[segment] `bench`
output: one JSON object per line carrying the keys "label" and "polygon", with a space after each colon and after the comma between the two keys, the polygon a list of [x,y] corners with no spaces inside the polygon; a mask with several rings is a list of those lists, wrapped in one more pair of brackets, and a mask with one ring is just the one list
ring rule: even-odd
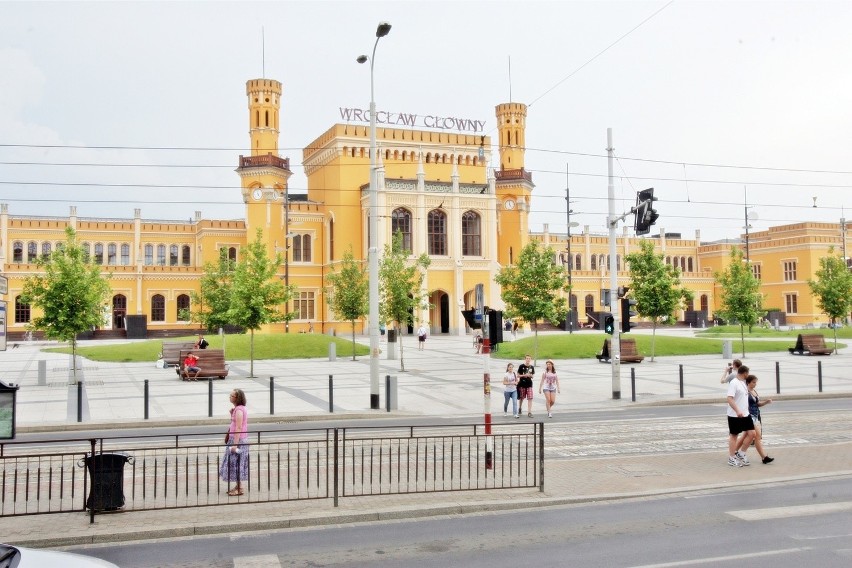
{"label": "bench", "polygon": [[201,371],[194,378],[218,378],[223,379],[229,374],[229,365],[225,362],[224,351],[221,349],[186,349],[180,351],[180,362],[178,367],[176,367],[176,372],[181,379],[186,379],[190,378],[187,374],[184,368],[184,359],[191,353],[195,354],[198,358],[197,365]]}
{"label": "bench", "polygon": [[[620,339],[620,361],[626,363],[641,363],[645,357],[637,352],[635,339]],[[610,343],[610,339],[606,339],[603,346],[601,353],[595,356],[600,362],[605,363],[611,363]]]}
{"label": "bench", "polygon": [[795,346],[787,349],[791,354],[804,355],[831,355],[832,349],[826,347],[824,335],[819,334],[799,334]]}
{"label": "bench", "polygon": [[166,366],[176,367],[179,366],[183,359],[180,354],[182,350],[190,350],[194,348],[195,344],[194,342],[168,342],[164,341],[162,344],[162,349],[160,358],[164,360]]}

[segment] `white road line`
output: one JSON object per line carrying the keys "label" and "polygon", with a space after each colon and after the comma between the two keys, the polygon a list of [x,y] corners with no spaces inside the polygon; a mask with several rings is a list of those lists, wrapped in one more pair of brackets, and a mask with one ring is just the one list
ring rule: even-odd
{"label": "white road line", "polygon": [[845,502],[830,503],[783,507],[734,511],[729,511],[728,514],[743,520],[749,521],[778,519],[792,517],[811,516],[827,514],[852,510],[852,501]]}
{"label": "white road line", "polygon": [[235,557],[233,560],[234,568],[281,568],[281,564],[277,555],[260,555],[258,556]]}
{"label": "white road line", "polygon": [[743,560],[799,552],[810,550],[810,546],[801,548],[795,548],[783,550],[777,550],[760,552],[736,555],[704,558],[665,563],[635,566],[630,568],[667,568],[681,566],[699,565],[717,562],[723,562]]}

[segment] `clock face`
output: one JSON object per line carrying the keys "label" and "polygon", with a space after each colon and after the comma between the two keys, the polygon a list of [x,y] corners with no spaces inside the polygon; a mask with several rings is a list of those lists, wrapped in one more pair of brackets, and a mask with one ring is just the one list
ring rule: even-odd
{"label": "clock face", "polygon": [[255,200],[259,200],[262,198],[263,194],[262,190],[259,188],[257,188],[253,190],[252,195]]}
{"label": "clock face", "polygon": [[515,201],[512,199],[506,199],[504,203],[504,208],[508,210],[513,210],[515,207]]}

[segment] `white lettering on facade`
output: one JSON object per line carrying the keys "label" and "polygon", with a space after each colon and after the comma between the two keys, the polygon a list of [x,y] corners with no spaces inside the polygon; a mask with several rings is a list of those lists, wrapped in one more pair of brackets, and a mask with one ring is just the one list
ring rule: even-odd
{"label": "white lettering on facade", "polygon": [[[442,117],[435,115],[420,115],[409,113],[396,113],[384,111],[376,111],[376,124],[400,125],[410,127],[414,127],[419,124],[425,127],[443,130],[453,130],[463,132],[484,132],[487,121],[454,117]],[[356,122],[370,123],[370,114],[368,109],[339,107],[340,118],[347,122]]]}

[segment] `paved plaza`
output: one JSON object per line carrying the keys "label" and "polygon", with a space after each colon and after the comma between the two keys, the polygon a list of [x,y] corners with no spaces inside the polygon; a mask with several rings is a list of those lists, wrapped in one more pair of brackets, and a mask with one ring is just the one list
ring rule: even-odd
{"label": "paved plaza", "polygon": [[[766,445],[776,460],[771,466],[726,467],[725,388],[718,382],[725,360],[718,356],[662,357],[653,362],[622,366],[622,399],[613,401],[610,366],[593,360],[556,361],[562,388],[556,413],[587,413],[589,420],[569,423],[556,421],[546,423],[544,491],[519,489],[343,498],[336,509],[329,500],[256,504],[219,507],[101,514],[91,526],[84,512],[0,518],[0,534],[13,543],[46,546],[183,536],[503,510],[508,490],[517,506],[534,507],[631,497],[643,497],[758,483],[805,481],[819,477],[852,475],[852,409],[832,412],[830,421],[822,413],[784,411],[784,398],[852,397],[852,375],[844,366],[851,353],[847,348],[839,355],[821,358],[792,356],[785,353],[748,355],[746,362],[762,379],[761,394],[779,401],[767,409]],[[258,430],[263,422],[388,416],[385,410],[370,410],[369,362],[367,357],[312,360],[255,361],[255,378],[248,378],[248,362],[233,361],[228,379],[213,382],[214,416],[208,419],[208,382],[180,382],[172,369],[157,369],[152,363],[97,363],[84,361],[81,371],[85,381],[84,423],[76,423],[75,388],[68,388],[69,356],[40,353],[39,345],[23,344],[0,355],[0,379],[21,384],[18,401],[18,431],[30,433],[78,428],[106,428],[112,425],[220,424],[226,428],[229,390],[236,387],[246,390],[253,427]],[[399,372],[399,361],[381,360],[382,374],[396,375],[399,383],[399,407],[390,416],[469,417],[471,422],[482,420],[484,375],[487,363],[494,387],[491,404],[495,422],[514,420],[503,417],[500,382],[506,361],[476,355],[469,337],[431,336],[425,351],[417,352],[414,338],[405,338],[406,373]],[[705,415],[677,420],[653,416],[640,421],[620,419],[619,412],[632,405],[653,405],[701,403],[713,404],[719,419]],[[143,381],[150,381],[150,420],[143,420]],[[269,376],[275,376],[275,415],[269,415]],[[334,376],[334,415],[328,413],[329,375]],[[630,367],[636,368],[637,403],[631,402]],[[534,420],[544,418],[543,400],[536,394]],[[38,362],[46,360],[46,384],[39,385]],[[817,360],[822,362],[823,394],[817,392]],[[781,396],[774,394],[776,360],[780,368]],[[680,399],[680,364],[684,373],[684,400]],[[215,520],[228,517],[227,526]]]}

